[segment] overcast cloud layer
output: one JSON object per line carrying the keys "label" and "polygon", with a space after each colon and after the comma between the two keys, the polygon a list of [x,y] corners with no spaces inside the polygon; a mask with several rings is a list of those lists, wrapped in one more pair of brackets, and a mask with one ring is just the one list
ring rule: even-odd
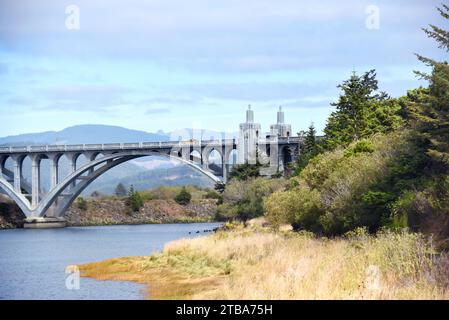
{"label": "overcast cloud layer", "polygon": [[[258,121],[266,128],[275,120],[276,107],[281,104],[285,106],[287,120],[292,123],[294,130],[304,129],[312,120],[322,131],[327,116],[332,110],[329,104],[338,97],[337,85],[354,70],[361,72],[374,68],[378,71],[381,88],[394,96],[405,94],[406,90],[424,84],[415,78],[411,71],[424,68],[416,59],[414,52],[443,60],[443,54],[420,29],[430,23],[442,25],[435,8],[440,1],[340,1],[265,1],[207,0],[121,1],[36,1],[12,0],[0,2],[0,110],[2,117],[0,136],[37,131],[58,130],[71,125],[87,123],[111,124],[148,131],[169,130],[192,126],[210,129],[234,131],[243,119],[247,104],[252,104]],[[65,22],[67,5],[76,5],[80,10],[80,30],[67,30]],[[380,10],[379,30],[366,28],[367,7],[375,4]]]}

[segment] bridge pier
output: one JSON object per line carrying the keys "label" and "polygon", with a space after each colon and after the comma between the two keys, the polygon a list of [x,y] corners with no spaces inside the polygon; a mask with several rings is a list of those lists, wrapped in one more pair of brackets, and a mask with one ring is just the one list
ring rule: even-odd
{"label": "bridge pier", "polygon": [[13,180],[14,178],[14,189],[17,193],[21,193],[21,189],[22,171],[22,167],[24,156],[22,155],[15,155],[11,157],[13,159],[14,163],[13,176],[14,174]]}
{"label": "bridge pier", "polygon": [[64,218],[46,217],[29,217],[24,220],[24,224],[23,227],[27,229],[40,229],[57,228],[61,228],[66,227],[66,221]]}
{"label": "bridge pier", "polygon": [[32,158],[32,170],[31,175],[32,183],[32,200],[31,204],[32,208],[34,208],[38,205],[39,201],[40,183],[40,164],[41,160],[40,155],[34,155]]}

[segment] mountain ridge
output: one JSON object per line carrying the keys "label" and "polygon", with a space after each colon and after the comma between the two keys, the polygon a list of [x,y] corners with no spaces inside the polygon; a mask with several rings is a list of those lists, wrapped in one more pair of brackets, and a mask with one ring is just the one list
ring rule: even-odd
{"label": "mountain ridge", "polygon": [[58,131],[48,131],[27,133],[0,137],[0,146],[19,145],[54,144],[79,144],[116,143],[139,142],[154,142],[193,138],[206,140],[213,139],[234,138],[238,135],[234,132],[228,133],[205,129],[199,130],[186,128],[174,130],[170,132],[166,132],[159,130],[155,133],[112,125],[94,124],[82,124],[68,127]]}

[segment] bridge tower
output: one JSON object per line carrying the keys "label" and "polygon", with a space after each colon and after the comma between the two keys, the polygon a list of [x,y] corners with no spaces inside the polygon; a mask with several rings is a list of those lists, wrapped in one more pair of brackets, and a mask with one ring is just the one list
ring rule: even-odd
{"label": "bridge tower", "polygon": [[291,125],[289,124],[285,124],[284,111],[283,113],[282,108],[280,105],[277,114],[277,123],[270,126],[270,134],[271,136],[284,137],[290,137],[291,135]]}
{"label": "bridge tower", "polygon": [[252,164],[256,164],[257,149],[259,137],[261,133],[261,125],[254,122],[254,113],[249,104],[246,114],[246,122],[240,124],[239,129],[239,137],[238,141],[237,152],[238,156],[237,163],[242,164],[247,163]]}

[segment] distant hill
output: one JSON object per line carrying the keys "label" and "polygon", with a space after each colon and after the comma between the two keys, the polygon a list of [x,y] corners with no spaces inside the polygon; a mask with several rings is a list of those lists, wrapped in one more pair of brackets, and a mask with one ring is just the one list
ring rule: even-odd
{"label": "distant hill", "polygon": [[[137,190],[145,190],[155,188],[164,185],[176,186],[185,185],[194,185],[201,188],[210,187],[214,187],[214,183],[207,177],[200,172],[186,165],[181,164],[170,168],[161,168],[135,173],[122,177],[117,177],[112,174],[108,176],[104,175],[100,177],[83,192],[83,195],[88,196],[94,191],[98,191],[105,194],[113,194],[117,184],[122,183],[127,189],[131,184]],[[111,171],[120,168],[118,167],[111,170]]]}
{"label": "distant hill", "polygon": [[193,138],[198,139],[202,138],[204,140],[225,138],[232,138],[238,135],[234,132],[226,135],[222,132],[207,130],[203,130],[181,129],[166,133],[160,130],[156,133],[153,133],[116,126],[92,124],[87,124],[83,125],[78,125],[66,128],[60,131],[50,131],[34,133],[29,133],[4,137],[0,137],[0,145],[24,145],[47,144],[66,144],[99,143],[112,143],[141,142],[141,141],[150,142],[164,141]]}
{"label": "distant hill", "polygon": [[148,142],[159,141],[165,141],[169,140],[169,135],[160,133],[150,133],[143,131],[128,129],[119,126],[99,125],[77,125],[58,131],[52,131],[37,133],[22,134],[0,138],[0,145],[8,145],[12,144],[17,145],[40,144],[69,144],[92,143],[118,143],[148,141]]}

